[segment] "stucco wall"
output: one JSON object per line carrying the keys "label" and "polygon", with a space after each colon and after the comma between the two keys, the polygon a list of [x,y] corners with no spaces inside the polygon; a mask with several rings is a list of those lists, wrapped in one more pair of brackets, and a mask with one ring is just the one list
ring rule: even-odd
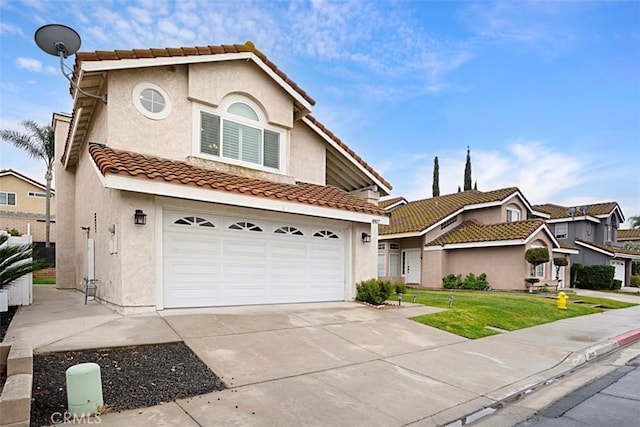
{"label": "stucco wall", "polygon": [[322,141],[318,135],[314,132],[305,124],[301,122],[296,122],[290,133],[291,138],[291,142],[289,150],[289,167],[290,173],[296,180],[321,185],[326,185],[326,142]]}
{"label": "stucco wall", "polygon": [[61,153],[63,153],[69,127],[70,118],[55,114],[53,122],[56,155],[54,180],[56,188],[59,194],[55,197],[56,211],[63,213],[56,217],[56,288],[75,288],[77,283],[75,273],[76,254],[75,249],[75,180],[74,171],[65,169],[61,162]]}
{"label": "stucco wall", "polygon": [[486,273],[488,282],[493,289],[513,289],[522,290],[526,289],[524,279],[529,274],[524,256],[524,246],[519,246],[506,247],[459,249],[447,251],[446,267],[443,272],[442,277],[448,274],[461,274],[463,279],[468,273],[473,273],[477,276],[482,273]]}
{"label": "stucco wall", "polygon": [[447,269],[447,262],[448,254],[444,251],[422,251],[421,285],[430,288],[442,288],[442,278],[448,274]]}
{"label": "stucco wall", "polygon": [[[12,193],[16,193],[16,205],[0,205],[0,210],[11,212],[19,212],[41,214],[45,214],[45,204],[46,198],[28,196],[29,192],[45,193],[46,190],[23,180],[12,175],[0,176],[0,191]],[[55,194],[51,199],[51,214],[55,216]],[[43,170],[42,184],[45,185],[44,174],[45,170]]]}

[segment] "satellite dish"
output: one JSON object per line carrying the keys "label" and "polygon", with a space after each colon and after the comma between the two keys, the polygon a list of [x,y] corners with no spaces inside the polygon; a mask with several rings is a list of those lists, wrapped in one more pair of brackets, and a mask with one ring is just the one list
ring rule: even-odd
{"label": "satellite dish", "polygon": [[586,206],[580,206],[578,209],[583,215],[586,214],[587,208]]}
{"label": "satellite dish", "polygon": [[567,214],[573,216],[575,214],[576,210],[574,207],[570,207],[567,211]]}
{"label": "satellite dish", "polygon": [[67,26],[59,24],[49,24],[41,27],[36,31],[34,36],[36,44],[45,52],[54,56],[60,56],[60,53],[65,58],[76,53],[80,49],[81,43],[81,39],[78,33],[73,29]]}

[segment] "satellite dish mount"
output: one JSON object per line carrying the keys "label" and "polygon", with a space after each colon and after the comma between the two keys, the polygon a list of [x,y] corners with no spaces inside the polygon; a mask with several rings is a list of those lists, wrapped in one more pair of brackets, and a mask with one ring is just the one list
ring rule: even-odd
{"label": "satellite dish mount", "polygon": [[[60,68],[63,75],[77,91],[88,97],[101,100],[105,105],[107,102],[107,95],[101,96],[87,93],[78,86],[72,79],[73,74],[73,70],[68,67],[64,64],[64,59],[71,55],[75,54],[79,49],[81,44],[81,39],[78,33],[73,29],[67,26],[59,24],[49,24],[41,27],[36,31],[34,37],[36,43],[40,49],[49,54],[60,58]],[[65,66],[68,71],[65,73]]]}

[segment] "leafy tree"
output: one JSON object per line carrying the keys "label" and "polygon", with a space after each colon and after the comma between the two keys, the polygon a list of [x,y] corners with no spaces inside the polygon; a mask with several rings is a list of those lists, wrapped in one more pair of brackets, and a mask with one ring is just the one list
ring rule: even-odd
{"label": "leafy tree", "polygon": [[14,130],[0,130],[0,138],[10,144],[27,152],[30,157],[44,160],[46,167],[46,171],[45,175],[46,185],[45,218],[45,247],[50,247],[50,229],[51,217],[50,212],[51,182],[53,178],[53,170],[55,158],[54,151],[54,133],[52,127],[47,125],[41,126],[31,120],[21,122],[21,124],[27,131],[25,134]]}
{"label": "leafy tree", "polygon": [[536,248],[532,248],[528,249],[525,253],[525,258],[528,263],[532,265],[532,272],[539,265],[545,263],[549,261],[549,250],[545,247],[538,247]]}
{"label": "leafy tree", "polygon": [[467,147],[467,153],[465,169],[464,176],[464,191],[467,191],[472,189],[471,165],[470,151],[469,147]]}
{"label": "leafy tree", "polygon": [[630,217],[631,228],[640,228],[640,215],[637,215]]}
{"label": "leafy tree", "polygon": [[556,268],[556,281],[561,281],[559,274],[560,268],[568,265],[568,260],[564,257],[555,257],[554,259],[553,257],[553,262]]}
{"label": "leafy tree", "polygon": [[440,195],[439,182],[439,166],[438,159],[437,155],[434,159],[433,176],[433,182],[432,187],[433,193],[433,197],[439,196]]}

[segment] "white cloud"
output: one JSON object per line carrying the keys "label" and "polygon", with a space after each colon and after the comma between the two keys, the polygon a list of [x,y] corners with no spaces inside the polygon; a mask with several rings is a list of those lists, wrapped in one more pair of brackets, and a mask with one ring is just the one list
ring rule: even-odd
{"label": "white cloud", "polygon": [[12,34],[22,36],[25,34],[22,31],[22,29],[15,25],[12,25],[4,22],[0,22],[0,34]]}
{"label": "white cloud", "polygon": [[32,58],[16,57],[15,63],[18,68],[25,69],[29,71],[38,72],[42,72],[43,68],[42,63],[38,60]]}

